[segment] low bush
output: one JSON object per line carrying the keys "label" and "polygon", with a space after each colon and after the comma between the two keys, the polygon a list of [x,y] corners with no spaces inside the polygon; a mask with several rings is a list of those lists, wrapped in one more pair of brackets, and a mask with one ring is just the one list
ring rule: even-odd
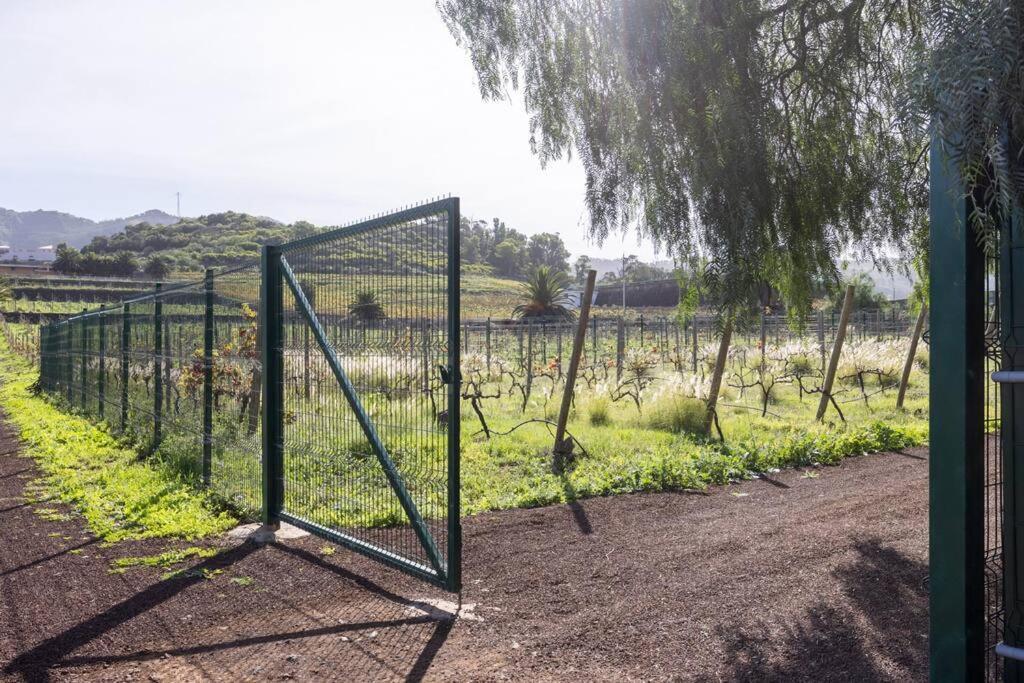
{"label": "low bush", "polygon": [[649,405],[646,421],[649,427],[677,434],[703,435],[704,420],[707,411],[705,402],[699,399],[678,395],[663,395]]}

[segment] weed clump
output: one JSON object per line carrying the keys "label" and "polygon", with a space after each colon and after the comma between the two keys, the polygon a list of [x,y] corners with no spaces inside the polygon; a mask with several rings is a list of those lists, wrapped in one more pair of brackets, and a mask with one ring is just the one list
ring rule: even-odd
{"label": "weed clump", "polygon": [[611,400],[606,396],[596,396],[586,403],[586,411],[587,417],[591,425],[596,426],[604,426],[609,424],[611,420],[610,414],[611,408]]}
{"label": "weed clump", "polygon": [[703,433],[705,416],[707,409],[703,400],[680,395],[664,395],[653,401],[648,410],[647,423],[650,428],[678,434],[685,434],[698,435]]}

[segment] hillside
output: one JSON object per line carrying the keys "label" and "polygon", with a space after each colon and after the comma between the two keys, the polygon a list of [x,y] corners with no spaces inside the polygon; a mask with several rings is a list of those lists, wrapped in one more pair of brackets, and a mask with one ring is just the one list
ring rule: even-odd
{"label": "hillside", "polygon": [[122,230],[127,226],[143,222],[156,225],[166,225],[176,223],[179,218],[158,210],[151,210],[128,217],[97,221],[58,211],[40,210],[22,212],[0,208],[0,242],[19,249],[31,249],[46,245],[55,245],[63,242],[76,247],[85,246],[94,236],[111,234]]}

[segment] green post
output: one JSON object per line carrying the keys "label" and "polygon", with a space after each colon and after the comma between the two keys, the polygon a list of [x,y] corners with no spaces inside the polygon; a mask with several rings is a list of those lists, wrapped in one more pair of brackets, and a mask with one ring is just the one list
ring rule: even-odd
{"label": "green post", "polygon": [[161,284],[157,283],[154,288],[154,345],[153,349],[154,359],[154,417],[152,446],[154,450],[160,443],[162,436],[163,381],[162,364],[163,339],[162,304],[160,297]]}
{"label": "green post", "polygon": [[205,313],[203,363],[204,378],[203,383],[203,419],[202,474],[204,486],[209,486],[211,482],[213,415],[213,360],[214,338],[214,283],[213,270],[209,269],[205,273]]}
{"label": "green post", "polygon": [[[460,419],[461,361],[458,344],[449,342],[448,347],[448,441],[447,464],[448,484],[447,534],[448,544],[447,555],[446,588],[452,592],[461,591],[461,518]],[[454,342],[461,319],[460,301],[460,199],[454,198],[448,213],[448,311],[449,338]]]}
{"label": "green post", "polygon": [[73,404],[74,366],[73,358],[74,350],[74,326],[73,322],[69,320],[64,325],[65,328],[63,348],[64,360],[64,377],[66,396],[69,405]]}
{"label": "green post", "polygon": [[930,165],[931,271],[943,276],[931,278],[930,349],[934,360],[930,391],[930,617],[930,668],[932,681],[981,681],[984,664],[984,588],[983,557],[984,527],[983,505],[984,315],[984,262],[968,222],[969,208],[963,195],[957,170],[948,164],[938,143],[932,143]]}
{"label": "green post", "polygon": [[106,348],[105,322],[102,313],[98,318],[98,370],[97,383],[98,405],[98,414],[100,419],[104,419],[105,405],[105,383],[106,361],[105,353]]}
{"label": "green post", "polygon": [[120,419],[122,435],[126,430],[127,426],[129,403],[129,394],[128,389],[130,377],[129,355],[131,342],[131,308],[129,303],[123,304],[121,339],[121,360],[120,377],[121,389],[120,404],[121,410]]}
{"label": "green post", "polygon": [[259,324],[262,365],[263,419],[262,430],[263,472],[263,523],[269,526],[278,526],[283,503],[283,397],[282,318],[282,279],[279,247],[267,245],[261,249],[261,290]]}
{"label": "green post", "polygon": [[1024,652],[1024,545],[1021,535],[1024,504],[1024,445],[1021,441],[1024,430],[1021,409],[1024,405],[1024,385],[1021,381],[1021,373],[1024,369],[1024,341],[1021,330],[1024,320],[1024,245],[1020,234],[1021,214],[1017,210],[1000,225],[999,311],[1002,355],[1000,367],[1000,426],[1003,463],[1003,602],[1005,613],[1002,642],[996,651],[998,655],[1005,655],[1003,680],[1007,682],[1024,681],[1024,663],[1019,658]]}

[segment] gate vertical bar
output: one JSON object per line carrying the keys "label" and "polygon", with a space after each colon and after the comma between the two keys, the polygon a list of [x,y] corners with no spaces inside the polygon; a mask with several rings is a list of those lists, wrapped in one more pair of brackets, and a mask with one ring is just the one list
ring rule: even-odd
{"label": "gate vertical bar", "polygon": [[161,284],[157,283],[154,288],[154,313],[153,317],[154,331],[153,360],[154,378],[154,405],[153,438],[152,448],[156,448],[161,441],[162,433],[163,385],[162,360],[163,345],[162,302],[160,295]]}
{"label": "gate vertical bar", "polygon": [[120,420],[122,434],[126,431],[127,425],[129,402],[128,387],[130,367],[129,360],[129,353],[131,342],[131,306],[128,302],[123,305],[121,339],[121,365],[120,372],[121,390],[120,403],[121,411]]}
{"label": "gate vertical bar", "polygon": [[269,526],[278,526],[283,503],[284,490],[283,471],[283,410],[282,285],[280,248],[267,245],[261,249],[261,289],[259,322],[262,369],[263,412],[262,419],[263,483],[263,523]]}
{"label": "gate vertical bar", "polygon": [[204,486],[209,486],[211,482],[212,456],[213,408],[213,359],[214,337],[214,283],[213,270],[209,269],[205,271],[204,284],[204,297],[205,301],[204,322],[203,371],[203,427],[202,450],[202,478]]}
{"label": "gate vertical bar", "polygon": [[460,204],[458,198],[454,198],[448,212],[448,320],[449,328],[448,359],[450,383],[448,389],[448,404],[449,416],[447,465],[448,475],[448,500],[447,521],[448,555],[446,583],[449,591],[461,591],[461,533],[460,410],[461,365],[457,337],[461,315],[460,308]]}
{"label": "gate vertical bar", "polygon": [[931,270],[944,276],[931,278],[931,354],[938,360],[930,386],[930,580],[930,679],[955,681],[978,680],[983,676],[984,653],[983,498],[983,378],[984,262],[969,227],[968,208],[956,169],[947,163],[940,144],[932,141],[930,166]]}

